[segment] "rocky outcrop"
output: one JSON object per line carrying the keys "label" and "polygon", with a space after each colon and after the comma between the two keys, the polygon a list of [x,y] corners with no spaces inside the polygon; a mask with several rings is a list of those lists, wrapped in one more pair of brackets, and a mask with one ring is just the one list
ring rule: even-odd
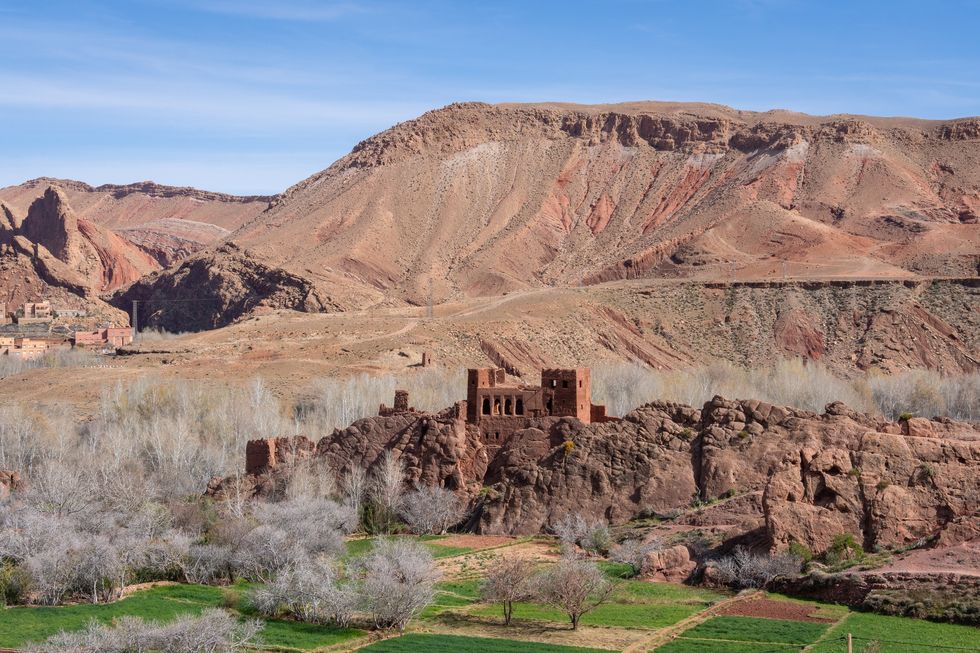
{"label": "rocky outcrop", "polygon": [[20,228],[20,233],[29,240],[44,247],[55,257],[70,266],[76,267],[83,263],[84,259],[77,217],[71,209],[63,192],[50,186],[32,205]]}
{"label": "rocky outcrop", "polygon": [[248,252],[229,243],[212,250],[204,251],[181,262],[177,267],[147,276],[112,296],[109,303],[125,309],[138,300],[142,308],[139,313],[140,328],[154,327],[176,332],[211,329],[227,325],[253,310],[260,307],[313,312],[321,312],[333,308],[329,298],[322,298],[307,279],[258,262]]}
{"label": "rocky outcrop", "polygon": [[10,470],[0,470],[0,501],[9,496],[11,492],[21,489],[22,485],[22,480],[18,472]]}
{"label": "rocky outcrop", "polygon": [[691,558],[688,548],[684,545],[679,544],[660,550],[652,551],[647,555],[642,568],[644,576],[653,580],[678,583],[687,580],[697,567],[697,562]]}
{"label": "rocky outcrop", "polygon": [[718,502],[718,508],[688,515],[684,523],[712,527],[714,513],[745,513],[741,520],[725,515],[725,523],[739,525],[726,539],[757,532],[767,546],[779,549],[795,541],[818,553],[827,549],[838,535],[851,534],[868,549],[908,546],[936,536],[951,541],[972,537],[968,523],[980,508],[980,427],[939,419],[892,423],[850,410],[841,403],[830,404],[822,414],[755,401],[730,401],[718,396],[699,409],[668,402],[654,402],[637,409],[618,422],[585,425],[573,418],[535,419],[498,447],[485,445],[478,431],[448,410],[439,414],[407,412],[361,420],[320,440],[315,455],[326,457],[332,469],[342,470],[352,465],[371,469],[388,449],[404,462],[409,482],[453,488],[471,502],[474,528],[490,533],[543,533],[571,511],[617,524],[641,515],[675,515],[693,505]]}
{"label": "rocky outcrop", "polygon": [[7,246],[29,258],[36,265],[38,274],[47,284],[63,287],[78,287],[81,296],[114,289],[131,282],[159,266],[153,259],[113,232],[77,216],[70,205],[63,190],[49,186],[40,197],[33,201],[24,219],[19,224],[10,208],[5,206],[0,211],[0,238]]}

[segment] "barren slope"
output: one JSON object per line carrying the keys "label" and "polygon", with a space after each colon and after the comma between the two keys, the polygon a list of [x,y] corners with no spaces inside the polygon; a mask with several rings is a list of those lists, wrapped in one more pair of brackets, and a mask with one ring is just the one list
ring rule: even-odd
{"label": "barren slope", "polygon": [[709,280],[781,278],[896,278],[976,275],[980,252],[980,119],[939,122],[842,116],[815,117],[785,112],[750,113],[709,105],[636,103],[611,106],[462,104],[434,111],[366,140],[331,167],[289,189],[266,211],[234,233],[232,238],[266,261],[313,280],[319,287],[345,286],[350,307],[392,298],[425,303],[431,281],[436,299],[497,294],[520,288],[588,283],[625,277],[678,276]]}

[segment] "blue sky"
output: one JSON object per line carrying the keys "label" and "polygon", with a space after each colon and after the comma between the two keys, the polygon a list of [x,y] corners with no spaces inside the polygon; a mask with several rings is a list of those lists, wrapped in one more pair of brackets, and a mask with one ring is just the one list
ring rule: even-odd
{"label": "blue sky", "polygon": [[840,112],[946,118],[980,114],[980,0],[916,2],[866,2],[747,0],[672,2],[651,0],[482,2],[477,1],[291,0],[177,0],[29,2],[0,1],[0,187],[42,175],[75,178],[94,184],[148,180],[237,193],[275,193],[330,164],[362,139],[394,123],[455,101],[565,101],[589,103],[648,99],[715,102],[752,110],[782,108],[821,114]]}

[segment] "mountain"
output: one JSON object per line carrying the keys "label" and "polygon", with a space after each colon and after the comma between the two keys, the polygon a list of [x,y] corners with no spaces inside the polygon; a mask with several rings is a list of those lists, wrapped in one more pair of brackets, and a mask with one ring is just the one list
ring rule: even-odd
{"label": "mountain", "polygon": [[271,196],[238,197],[190,188],[169,187],[147,182],[128,185],[106,185],[94,187],[78,181],[42,178],[0,189],[0,241],[3,245],[0,273],[3,301],[12,304],[43,298],[53,299],[60,307],[90,309],[119,321],[121,314],[98,300],[97,295],[129,284],[152,272],[177,262],[225,238],[233,230],[268,207]]}
{"label": "mountain", "polygon": [[426,303],[431,287],[436,301],[540,287],[578,285],[635,277],[676,277],[706,280],[873,278],[895,279],[977,275],[980,258],[980,118],[944,122],[842,115],[821,117],[778,111],[755,113],[711,105],[644,102],[602,106],[457,104],[428,113],[369,138],[329,168],[293,186],[230,237],[266,263],[305,277],[352,308],[384,302]]}

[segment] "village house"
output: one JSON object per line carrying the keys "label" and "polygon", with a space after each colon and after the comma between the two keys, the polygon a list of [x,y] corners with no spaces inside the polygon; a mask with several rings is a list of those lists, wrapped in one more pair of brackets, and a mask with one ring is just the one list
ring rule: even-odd
{"label": "village house", "polygon": [[17,316],[16,320],[18,324],[33,324],[50,322],[53,316],[50,302],[46,301],[40,302],[32,302],[24,303],[21,310],[21,315]]}
{"label": "village house", "polygon": [[111,347],[116,348],[124,346],[132,342],[132,333],[131,329],[124,327],[106,327],[92,331],[78,331],[74,332],[72,340],[73,346],[78,347]]}
{"label": "village house", "polygon": [[0,325],[8,324],[12,323],[12,316],[8,312],[6,305],[6,303],[0,302]]}

